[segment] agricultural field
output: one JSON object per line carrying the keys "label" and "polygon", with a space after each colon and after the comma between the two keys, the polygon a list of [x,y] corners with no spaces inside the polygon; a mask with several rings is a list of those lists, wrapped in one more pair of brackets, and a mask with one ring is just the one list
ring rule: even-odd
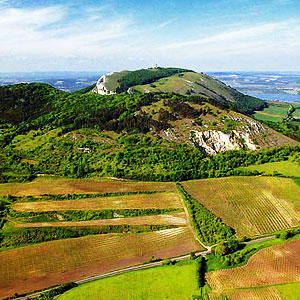
{"label": "agricultural field", "polygon": [[83,221],[77,222],[71,221],[73,222],[41,222],[33,223],[35,222],[15,224],[15,226],[21,228],[44,227],[75,227],[73,226],[79,227],[83,226],[85,227],[90,226],[125,225],[137,226],[138,225],[157,225],[182,226],[186,226],[188,222],[186,216],[184,212],[180,213],[166,214],[161,215],[147,216],[136,217],[120,218],[109,219],[99,220]]}
{"label": "agricultural field", "polygon": [[58,297],[58,300],[82,300],[86,299],[113,300],[119,299],[126,300],[163,300],[167,299],[178,300],[192,300],[192,295],[197,294],[198,291],[196,279],[196,263],[187,263],[189,264],[179,265],[159,267],[146,270],[133,272],[113,277],[100,280],[82,285],[73,289]]}
{"label": "agricultural field", "polygon": [[188,227],[181,227],[172,229],[146,233],[134,234],[130,235],[124,234],[111,234],[92,236],[80,238],[55,241],[20,248],[6,251],[0,252],[0,297],[6,297],[14,294],[15,292],[22,293],[28,292],[65,282],[77,280],[94,275],[139,264],[149,260],[150,257],[163,258],[176,256],[199,249]]}
{"label": "agricultural field", "polygon": [[246,167],[240,168],[237,170],[256,171],[260,172],[266,175],[271,175],[275,172],[279,173],[285,176],[292,177],[300,177],[300,165],[297,164],[291,161],[283,161],[279,162],[275,162],[267,163],[259,165],[253,165]]}
{"label": "agricultural field", "polygon": [[291,113],[291,116],[295,118],[295,119],[299,119],[300,117],[300,112],[299,108],[300,108],[299,104],[295,103],[277,102],[269,102],[269,106],[262,111],[256,111],[254,115],[255,118],[259,120],[266,121],[279,122],[283,119],[288,117],[288,114],[292,104],[295,109],[295,111]]}
{"label": "agricultural field", "polygon": [[[279,292],[276,288],[272,287],[267,287],[269,288],[250,289],[234,290],[230,292],[227,292],[223,295],[226,295],[226,299],[231,300],[284,300]],[[217,294],[212,293],[211,295],[210,293],[210,300],[223,300],[225,296],[219,296],[221,295]],[[293,300],[289,298],[285,300]]]}
{"label": "agricultural field", "polygon": [[[234,290],[230,292],[226,292],[226,296],[228,300],[299,300],[300,290],[300,282],[296,282],[294,283],[282,284],[269,287],[257,288]],[[210,300],[220,300],[223,298],[216,294],[210,296]]]}
{"label": "agricultural field", "polygon": [[186,191],[206,208],[212,212],[222,220],[227,225],[234,229],[238,238],[245,236],[251,237],[274,232],[299,225],[300,213],[300,187],[293,179],[274,177],[233,177],[229,178],[220,178],[216,179],[194,180],[181,183]]}
{"label": "agricultural field", "polygon": [[0,184],[0,195],[27,196],[37,196],[47,194],[68,194],[91,193],[120,193],[146,191],[173,191],[176,189],[174,183],[146,182],[130,182],[114,180],[100,180],[78,179],[45,179],[41,178],[31,182],[18,184],[14,183]]}
{"label": "agricultural field", "polygon": [[173,192],[169,192],[167,193],[138,194],[103,197],[77,199],[75,200],[51,201],[51,198],[40,201],[32,202],[22,202],[25,200],[18,201],[13,205],[13,209],[17,211],[35,212],[50,211],[80,210],[94,210],[117,209],[168,209],[182,208],[182,201],[177,193]]}
{"label": "agricultural field", "polygon": [[143,263],[155,258],[161,259],[185,254],[202,249],[196,240],[184,208],[183,200],[177,192],[173,183],[147,183],[81,180],[48,180],[42,179],[26,184],[14,184],[14,196],[9,198],[12,203],[7,215],[7,221],[1,230],[3,237],[1,244],[0,261],[0,291],[0,298],[9,296],[15,293],[24,293],[66,282],[78,280],[86,277]]}
{"label": "agricultural field", "polygon": [[[298,239],[279,245],[263,249],[251,257],[246,265],[235,269],[220,270],[207,273],[206,276],[208,283],[212,289],[212,293],[219,295],[229,293],[229,299],[239,299],[234,296],[230,296],[231,293],[239,295],[240,291],[234,291],[232,290],[259,287],[267,287],[275,285],[291,283],[300,281],[300,255],[299,250],[300,244],[300,240]],[[272,295],[289,294],[289,287],[279,287],[278,289],[274,288],[258,290],[253,291],[253,293],[263,293],[270,294],[270,300]],[[240,299],[250,299],[245,297],[239,298]],[[269,299],[262,296],[260,299]],[[277,300],[282,298],[273,298]]]}

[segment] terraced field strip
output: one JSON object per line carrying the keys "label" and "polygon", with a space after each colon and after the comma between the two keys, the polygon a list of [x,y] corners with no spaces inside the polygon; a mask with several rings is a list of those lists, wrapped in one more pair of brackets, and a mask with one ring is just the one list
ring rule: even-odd
{"label": "terraced field strip", "polygon": [[112,234],[92,236],[80,238],[55,241],[0,252],[0,297],[7,297],[16,293],[24,293],[62,283],[82,279],[94,275],[104,273],[142,263],[149,260],[150,256],[161,257],[159,258],[178,256],[200,249],[188,227],[180,227],[178,228],[163,230],[149,233],[133,234]]}
{"label": "terraced field strip", "polygon": [[53,201],[31,202],[18,202],[13,205],[13,209],[17,211],[30,212],[55,211],[80,210],[86,210],[125,209],[170,209],[183,208],[183,205],[177,192],[170,192],[168,193],[140,194],[129,195],[109,197],[94,198],[74,200]]}
{"label": "terraced field strip", "polygon": [[116,225],[169,225],[186,226],[188,221],[187,221],[185,212],[180,213],[168,214],[161,215],[133,217],[123,218],[106,219],[100,220],[82,221],[76,222],[48,222],[26,223],[16,223],[15,226],[24,228],[41,227],[56,227],[85,226],[93,226]]}
{"label": "terraced field strip", "polygon": [[285,229],[299,225],[300,211],[300,187],[291,179],[275,177],[234,177],[230,178],[224,178],[201,180],[195,180],[182,183],[187,192],[217,216],[221,218],[224,223],[235,229],[237,237],[259,235]]}
{"label": "terraced field strip", "polygon": [[250,258],[247,265],[234,269],[220,270],[211,272],[206,275],[207,280],[212,289],[213,292],[220,294],[232,289],[281,284],[300,281],[300,240],[294,240],[296,241],[291,241],[284,244],[264,249],[260,251]]}
{"label": "terraced field strip", "polygon": [[176,191],[175,183],[147,182],[129,182],[113,180],[101,180],[77,179],[38,179],[28,183],[14,183],[0,184],[0,195],[26,196],[37,196],[45,194],[69,194],[92,193],[104,193],[131,192],[154,191]]}
{"label": "terraced field strip", "polygon": [[[282,298],[280,294],[276,288],[272,287],[268,287],[268,288],[255,289],[239,290],[235,290],[231,292],[229,292],[225,294],[228,300],[282,300]],[[210,295],[210,300],[221,300],[225,298],[221,298],[223,297],[216,294],[214,295]]]}

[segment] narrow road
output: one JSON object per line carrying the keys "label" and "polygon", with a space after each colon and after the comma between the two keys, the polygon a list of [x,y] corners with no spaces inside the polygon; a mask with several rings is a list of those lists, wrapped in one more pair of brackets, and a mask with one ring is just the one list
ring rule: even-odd
{"label": "narrow road", "polygon": [[260,238],[247,242],[245,242],[239,243],[243,245],[253,244],[265,241],[271,240],[277,238],[274,236],[270,236],[268,237]]}

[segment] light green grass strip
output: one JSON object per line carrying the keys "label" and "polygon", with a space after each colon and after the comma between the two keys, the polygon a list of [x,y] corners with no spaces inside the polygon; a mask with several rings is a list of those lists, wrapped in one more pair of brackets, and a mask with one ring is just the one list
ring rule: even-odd
{"label": "light green grass strip", "polygon": [[187,264],[152,268],[147,270],[131,272],[113,277],[100,280],[82,285],[73,289],[58,297],[59,300],[83,300],[87,299],[108,300],[114,300],[118,299],[127,300],[164,300],[168,299],[177,300],[191,300],[193,294],[197,294],[196,269],[196,263],[189,263]]}
{"label": "light green grass strip", "polygon": [[247,167],[239,168],[243,170],[263,172],[263,174],[268,175],[272,175],[274,171],[275,171],[285,176],[289,176],[300,177],[300,165],[290,161],[283,161],[279,162],[275,162],[267,163],[259,165],[252,165]]}

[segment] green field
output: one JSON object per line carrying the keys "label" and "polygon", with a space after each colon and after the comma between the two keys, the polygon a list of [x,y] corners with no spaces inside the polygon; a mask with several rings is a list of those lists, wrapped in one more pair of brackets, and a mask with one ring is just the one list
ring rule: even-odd
{"label": "green field", "polygon": [[280,162],[275,162],[267,163],[259,165],[252,165],[247,167],[239,168],[239,170],[256,171],[261,172],[265,175],[271,175],[275,172],[277,172],[285,176],[289,176],[300,177],[300,166],[297,164],[293,162],[289,161],[282,161]]}
{"label": "green field", "polygon": [[281,285],[276,286],[276,288],[279,292],[284,300],[299,300],[300,290],[300,282],[295,282],[297,283],[292,283]]}
{"label": "green field", "polygon": [[272,115],[270,114],[271,115],[266,115],[262,112],[257,112],[253,115],[255,119],[263,121],[279,122],[281,121],[283,117],[279,116]]}
{"label": "green field", "polygon": [[196,278],[196,263],[189,263],[187,264],[152,268],[147,270],[132,272],[113,277],[100,280],[82,285],[69,291],[57,298],[60,300],[82,300],[87,299],[110,300],[122,299],[123,300],[163,300],[167,299],[178,300],[191,300],[193,295],[198,293]]}

